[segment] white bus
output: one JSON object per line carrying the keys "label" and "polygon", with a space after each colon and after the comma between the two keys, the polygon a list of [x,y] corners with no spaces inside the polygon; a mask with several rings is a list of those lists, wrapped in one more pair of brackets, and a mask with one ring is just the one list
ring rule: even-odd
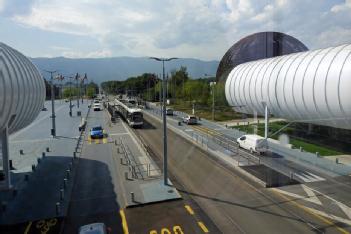
{"label": "white bus", "polygon": [[141,109],[129,106],[130,104],[126,101],[115,99],[115,101],[114,103],[117,110],[128,124],[130,126],[135,128],[138,127],[142,127],[143,125],[143,114]]}

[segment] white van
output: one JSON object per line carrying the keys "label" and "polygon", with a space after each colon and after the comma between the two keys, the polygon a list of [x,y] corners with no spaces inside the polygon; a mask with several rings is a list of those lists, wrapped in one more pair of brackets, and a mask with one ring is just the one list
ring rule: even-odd
{"label": "white van", "polygon": [[237,139],[237,143],[239,144],[239,147],[243,148],[250,151],[250,153],[256,153],[263,154],[266,152],[268,147],[265,138],[262,137],[258,135],[244,135]]}

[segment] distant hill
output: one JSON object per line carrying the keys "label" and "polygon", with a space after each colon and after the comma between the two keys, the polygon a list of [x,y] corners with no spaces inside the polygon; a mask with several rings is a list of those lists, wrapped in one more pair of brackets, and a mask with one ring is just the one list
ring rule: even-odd
{"label": "distant hill", "polygon": [[[162,63],[143,57],[124,57],[102,58],[73,59],[62,57],[58,57],[54,58],[31,58],[34,64],[41,70],[57,70],[61,73],[66,75],[79,72],[81,74],[87,73],[88,79],[98,83],[109,80],[124,80],[129,77],[139,75],[143,73],[151,73],[162,74]],[[182,66],[186,66],[189,74],[192,78],[204,77],[204,73],[210,76],[215,75],[219,62],[217,61],[205,61],[189,58],[184,58],[165,63],[165,70],[169,72],[174,69],[178,69]],[[44,77],[48,77],[46,73]]]}

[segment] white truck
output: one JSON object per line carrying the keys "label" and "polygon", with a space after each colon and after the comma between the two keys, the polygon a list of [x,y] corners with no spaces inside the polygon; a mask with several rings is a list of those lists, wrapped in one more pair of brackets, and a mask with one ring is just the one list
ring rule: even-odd
{"label": "white truck", "polygon": [[253,135],[244,135],[237,139],[237,143],[239,144],[239,148],[240,147],[250,151],[250,153],[256,153],[263,154],[267,152],[268,147],[266,139],[258,135],[257,135],[251,134]]}

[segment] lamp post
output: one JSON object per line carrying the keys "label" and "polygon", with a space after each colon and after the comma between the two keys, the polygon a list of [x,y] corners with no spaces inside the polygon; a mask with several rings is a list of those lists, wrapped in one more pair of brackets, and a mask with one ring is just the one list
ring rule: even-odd
{"label": "lamp post", "polygon": [[269,115],[269,111],[267,103],[264,101],[261,102],[264,107],[265,111],[265,138],[267,141],[268,135],[268,129]]}
{"label": "lamp post", "polygon": [[210,82],[210,87],[212,87],[212,121],[214,121],[215,113],[214,106],[215,108],[215,88],[216,82]]}
{"label": "lamp post", "polygon": [[79,75],[77,72],[75,78],[76,79],[76,83],[77,93],[78,91],[77,96],[77,108],[79,108],[79,104],[80,94],[80,90],[78,86],[79,84]]}
{"label": "lamp post", "polygon": [[52,111],[52,117],[51,115],[52,121],[52,125],[51,134],[54,138],[56,135],[56,128],[55,117],[56,119],[55,112],[55,107],[54,103],[55,101],[55,97],[53,81],[54,81],[53,74],[57,72],[56,70],[54,71],[43,70],[46,71],[44,72],[50,73],[51,81],[51,95]]}
{"label": "lamp post", "polygon": [[164,158],[163,162],[164,178],[164,185],[167,185],[168,183],[168,172],[167,161],[168,163],[167,154],[167,132],[166,113],[166,102],[165,97],[166,93],[165,72],[164,63],[171,60],[178,59],[176,58],[164,58],[150,57],[150,59],[154,59],[154,60],[162,62],[162,66],[163,74],[162,78],[163,80],[163,90],[162,88],[163,94],[163,106],[162,110],[163,114],[163,153]]}

